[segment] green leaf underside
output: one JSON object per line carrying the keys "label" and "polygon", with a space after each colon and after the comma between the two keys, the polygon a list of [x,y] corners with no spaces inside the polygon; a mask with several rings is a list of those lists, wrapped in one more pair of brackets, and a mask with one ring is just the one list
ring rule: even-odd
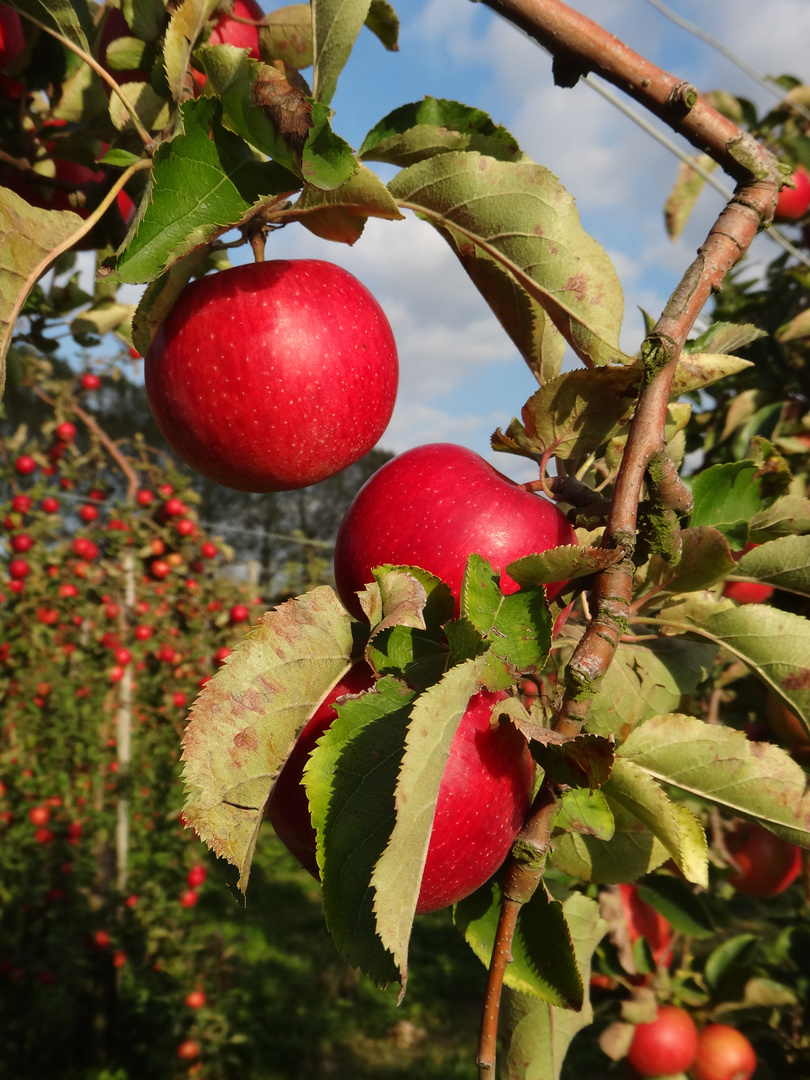
{"label": "green leaf underside", "polygon": [[678,707],[683,696],[694,692],[699,684],[709,675],[718,650],[717,645],[710,642],[689,640],[682,637],[663,637],[642,643],[626,642],[616,653],[610,667],[601,681],[601,692],[593,699],[587,722],[587,730],[607,736],[613,733],[623,738],[640,721],[668,712]]}
{"label": "green leaf underside", "polygon": [[701,824],[687,808],[671,801],[655,780],[632,762],[620,755],[615,761],[610,779],[602,789],[612,807],[619,805],[646,826],[665,848],[687,880],[708,888],[708,849],[705,833]]}
{"label": "green leaf underside", "polygon": [[[608,257],[598,244],[582,229],[573,200],[549,171],[532,163],[503,162],[471,152],[447,152],[404,169],[388,185],[400,206],[410,208],[446,236],[448,229],[465,239],[465,245],[482,248],[485,254],[499,262],[544,309],[577,354],[587,362],[599,365],[628,360],[617,346],[623,308],[622,290]],[[452,244],[458,251],[458,238]]]}
{"label": "green leaf underside", "polygon": [[54,30],[85,51],[89,51],[88,39],[93,36],[93,21],[86,0],[23,0],[8,0],[7,6],[21,13],[30,15],[33,19]]}
{"label": "green leaf underside", "polygon": [[552,742],[532,741],[530,747],[534,759],[544,771],[552,777],[557,784],[582,787],[592,791],[604,784],[610,775],[614,758],[613,744],[607,739],[590,734],[582,734],[561,744]]}
{"label": "green leaf underside", "polygon": [[579,547],[571,545],[549,549],[544,553],[528,555],[507,565],[506,571],[520,586],[527,587],[540,584],[549,584],[591,575],[621,560],[621,552],[593,547]]}
{"label": "green leaf underside", "polygon": [[298,221],[314,234],[324,239],[353,245],[361,236],[366,220],[370,217],[393,221],[404,218],[383,182],[362,164],[349,179],[337,189],[325,190],[306,185],[292,208],[283,214],[284,220]]}
{"label": "green leaf underside", "polygon": [[810,533],[810,500],[801,496],[789,494],[777,498],[770,506],[754,515],[749,524],[749,539],[759,543],[786,535],[798,535]]}
{"label": "green leaf underside", "polygon": [[[504,1028],[504,1077],[526,1080],[558,1080],[567,1050],[577,1032],[593,1021],[593,1011],[588,997],[579,1012],[562,1009],[539,1001],[534,997],[513,991],[507,987],[505,991]],[[563,902],[563,912],[575,944],[576,958],[584,986],[589,987],[592,953],[608,928],[600,917],[597,902],[576,892]]]}
{"label": "green leaf underside", "polygon": [[194,46],[218,5],[218,0],[185,0],[173,10],[166,33],[164,47],[164,60],[167,79],[170,91],[175,102],[181,100],[184,91],[192,51]]}
{"label": "green leaf underside", "polygon": [[316,99],[327,104],[331,101],[336,89],[338,78],[353,48],[355,41],[369,14],[371,0],[317,0],[312,9],[313,23],[312,27],[314,60],[313,81],[313,92]]}
{"label": "green leaf underside", "polygon": [[187,102],[182,108],[184,133],[161,145],[156,153],[151,185],[151,197],[144,216],[128,248],[118,259],[115,270],[121,281],[133,283],[151,280],[183,257],[244,220],[253,206],[282,192],[290,193],[301,185],[288,171],[271,162],[258,162],[246,144],[216,122],[217,102],[211,98]]}
{"label": "green leaf underside", "polygon": [[15,316],[34,282],[28,280],[34,271],[42,265],[51,251],[66,240],[82,226],[79,216],[69,211],[49,211],[32,208],[24,199],[7,189],[0,186],[0,332],[2,343],[0,350],[0,394],[5,380],[5,356],[11,341],[15,320]]}
{"label": "green leaf underside", "polygon": [[662,612],[661,617],[663,623],[698,635],[719,645],[745,663],[758,678],[800,717],[810,731],[810,626],[806,618],[765,605],[749,604],[702,612],[697,616],[676,621],[676,613]]}
{"label": "green leaf underside", "polygon": [[324,585],[265,614],[257,625],[238,645],[215,676],[204,687],[193,706],[183,742],[184,781],[187,790],[184,819],[216,853],[234,863],[240,871],[240,889],[246,890],[254,847],[271,787],[304,724],[350,665],[354,642],[352,623],[333,591]]}
{"label": "green leaf underside", "polygon": [[742,548],[747,540],[749,522],[763,507],[763,501],[756,478],[758,467],[753,461],[742,461],[714,466],[699,474],[692,485],[694,503],[690,522],[692,526],[712,526],[724,534],[736,549]]}
{"label": "green leaf underside", "polygon": [[607,843],[593,835],[577,832],[564,832],[553,836],[553,850],[549,860],[549,865],[575,877],[598,883],[608,884],[635,880],[661,866],[669,856],[667,849],[639,819],[618,801],[614,802],[603,787],[602,791],[614,820],[614,834]]}
{"label": "green leaf underside", "polygon": [[686,593],[708,589],[726,578],[736,565],[731,556],[728,541],[720,531],[710,526],[697,526],[681,530],[681,558],[674,568],[658,555],[653,557],[647,577],[647,584],[655,587],[658,594]]}
{"label": "green leaf underside", "polygon": [[[703,176],[699,173],[687,162],[681,162],[675,184],[664,205],[665,220],[668,234],[673,241],[679,238],[699,196],[706,182]],[[704,172],[711,172],[717,167],[717,163],[705,153],[694,159]]]}
{"label": "green leaf underside", "polygon": [[337,717],[311,754],[303,776],[317,837],[317,857],[323,884],[324,908],[327,926],[338,950],[379,985],[385,985],[401,976],[388,941],[381,940],[375,908],[375,891],[371,883],[375,868],[388,844],[396,819],[395,789],[403,758],[413,693],[391,677],[379,680],[374,691],[337,708]]}
{"label": "green leaf underside", "polygon": [[785,536],[755,548],[742,556],[737,565],[739,575],[780,588],[805,595],[810,595],[810,536]]}
{"label": "green leaf underside", "polygon": [[365,21],[365,25],[378,39],[385,48],[390,51],[398,51],[399,19],[388,0],[371,0],[368,14]]}
{"label": "green leaf underside", "polygon": [[618,758],[644,771],[655,780],[711,802],[729,812],[756,820],[790,842],[810,847],[810,799],[806,793],[806,779],[803,769],[784,751],[770,743],[750,743],[742,732],[680,714],[670,714],[649,720],[635,729],[619,749]]}
{"label": "green leaf underside", "polygon": [[600,790],[590,791],[579,789],[573,789],[564,793],[554,824],[555,828],[565,831],[570,830],[587,835],[591,835],[603,841],[609,841],[615,833],[615,821],[609,804],[604,794]]}
{"label": "green leaf underside", "polygon": [[435,812],[436,801],[451,743],[471,697],[479,689],[483,659],[479,658],[459,665],[447,672],[443,679],[419,696],[413,706],[405,743],[405,750],[396,786],[396,819],[388,846],[374,868],[371,884],[375,891],[374,908],[377,931],[383,944],[393,956],[399,970],[403,994],[407,976],[407,949]]}
{"label": "green leaf underside", "polygon": [[[529,901],[521,907],[511,947],[512,959],[506,970],[504,983],[512,989],[558,1007],[575,1010],[581,1009],[584,1001],[583,983],[578,969],[570,931],[566,923],[562,904],[551,899],[542,883]],[[455,923],[476,955],[487,968],[491,960],[503,894],[499,885],[494,879],[455,906],[453,918]]]}

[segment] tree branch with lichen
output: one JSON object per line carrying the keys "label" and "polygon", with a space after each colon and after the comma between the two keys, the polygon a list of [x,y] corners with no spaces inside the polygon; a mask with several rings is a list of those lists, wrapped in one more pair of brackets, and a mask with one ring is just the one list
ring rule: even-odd
{"label": "tree branch with lichen", "polygon": [[[591,619],[566,668],[555,729],[568,737],[579,733],[592,701],[628,626],[641,495],[645,481],[675,559],[678,545],[678,518],[688,510],[687,495],[673,465],[665,456],[665,425],[673,378],[683,345],[705,303],[749,247],[759,228],[771,222],[782,177],[775,160],[755,139],[700,99],[695,89],[641,57],[595,23],[556,0],[482,0],[489,7],[527,33],[552,54],[557,85],[573,86],[584,73],[594,72],[620,88],[719,163],[737,182],[737,192],[719,217],[641,348],[644,375],[608,512],[602,547],[621,550],[621,560],[596,575],[590,597]],[[490,967],[478,1051],[479,1076],[493,1076],[501,992],[519,910],[540,884],[549,848],[552,825],[560,792],[547,774],[505,868],[502,908]]]}

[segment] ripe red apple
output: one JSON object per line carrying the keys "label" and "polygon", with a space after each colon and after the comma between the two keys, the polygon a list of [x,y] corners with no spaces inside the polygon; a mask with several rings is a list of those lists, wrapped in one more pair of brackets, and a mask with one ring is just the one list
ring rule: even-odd
{"label": "ripe red apple", "polygon": [[182,1060],[194,1060],[200,1056],[200,1046],[194,1039],[188,1039],[180,1043],[176,1052],[176,1056]]}
{"label": "ripe red apple", "polygon": [[36,470],[37,466],[36,461],[29,455],[22,455],[15,460],[15,468],[19,475],[30,475]]}
{"label": "ripe red apple", "polygon": [[196,1010],[202,1008],[206,1002],[206,997],[203,991],[196,990],[190,992],[185,999],[185,1003],[188,1007]]}
{"label": "ripe red apple", "polygon": [[398,360],[392,331],[377,301],[359,281],[338,266],[319,260],[279,260],[237,267],[194,281],[186,288],[156,336],[145,358],[146,391],[155,420],[172,448],[198,472],[228,487],[260,493],[300,488],[331,476],[359,459],[374,446],[386,428],[394,406],[398,379]]}
{"label": "ripe red apple", "polygon": [[796,186],[792,188],[784,186],[779,193],[774,217],[774,221],[790,222],[795,221],[803,217],[810,206],[810,180],[803,168],[798,168],[792,175],[790,179]]}
{"label": "ripe red apple", "polygon": [[209,45],[228,44],[249,50],[249,55],[255,59],[260,59],[258,27],[238,21],[231,16],[260,22],[264,17],[264,12],[256,0],[234,0],[232,15],[223,13],[212,20],[212,28],[208,43]]}
{"label": "ripe red apple", "polygon": [[656,964],[668,966],[672,953],[670,924],[657,910],[640,898],[637,885],[620,883],[619,888],[623,911],[630,941],[634,942],[640,937],[644,937],[649,945]]}
{"label": "ripe red apple", "polygon": [[207,868],[201,864],[195,864],[188,872],[186,876],[186,882],[190,889],[195,889],[201,886],[205,881],[207,877]]}
{"label": "ripe red apple", "polygon": [[229,616],[231,624],[237,624],[248,620],[250,615],[249,610],[244,604],[235,604],[230,610]]}
{"label": "ripe red apple", "polygon": [[[515,592],[519,587],[505,572],[505,565],[523,556],[576,542],[574,532],[564,515],[551,502],[518,486],[470,449],[439,442],[410,449],[383,465],[363,486],[353,500],[337,532],[334,561],[337,592],[348,611],[360,620],[364,618],[356,593],[373,580],[372,569],[386,563],[418,566],[447,582],[458,602],[466,560],[471,553],[479,553],[501,572],[501,585],[505,593]],[[546,590],[552,599],[565,583],[557,583]]]}
{"label": "ripe red apple", "polygon": [[[528,810],[533,784],[533,765],[524,737],[511,726],[491,727],[492,708],[507,695],[483,690],[472,697],[453,740],[438,795],[437,806],[416,911],[417,915],[447,907],[468,895],[489,879],[505,859]],[[270,795],[266,814],[282,842],[308,871],[317,877],[316,840],[302,779],[304,768],[314,745],[336,717],[333,705],[339,697],[369,688],[374,680],[366,664],[358,664],[335,686],[302,731]]]}
{"label": "ripe red apple", "polygon": [[94,391],[99,389],[101,385],[101,379],[95,374],[91,372],[86,372],[81,376],[80,381],[81,388],[86,391]]}
{"label": "ripe red apple", "polygon": [[757,1062],[755,1050],[747,1038],[737,1029],[725,1024],[712,1024],[703,1029],[698,1036],[697,1047],[692,1072],[694,1080],[750,1080],[756,1070]]}
{"label": "ripe red apple", "polygon": [[737,892],[756,898],[772,898],[786,890],[797,878],[801,870],[801,853],[798,847],[778,837],[768,830],[752,822],[742,822],[726,839],[727,848],[740,869],[731,874],[727,879]]}
{"label": "ripe red apple", "polygon": [[0,70],[5,70],[23,51],[25,43],[21,22],[19,15],[5,4],[0,4]]}
{"label": "ripe red apple", "polygon": [[[723,595],[739,604],[748,604],[765,603],[773,594],[774,588],[768,585],[754,582],[741,582],[729,581],[724,584]],[[736,562],[745,554],[760,545],[749,541],[741,551],[732,553],[732,557]]]}
{"label": "ripe red apple", "polygon": [[669,1004],[659,1007],[656,1019],[650,1023],[636,1025],[633,1037],[627,1057],[630,1064],[641,1077],[647,1078],[668,1076],[685,1071],[690,1067],[695,1057],[698,1039],[697,1029],[690,1014],[681,1008]]}
{"label": "ripe red apple", "polygon": [[810,762],[810,734],[798,716],[785,705],[773,694],[769,694],[766,700],[766,715],[768,726],[783,746],[787,748],[795,759],[801,763]]}

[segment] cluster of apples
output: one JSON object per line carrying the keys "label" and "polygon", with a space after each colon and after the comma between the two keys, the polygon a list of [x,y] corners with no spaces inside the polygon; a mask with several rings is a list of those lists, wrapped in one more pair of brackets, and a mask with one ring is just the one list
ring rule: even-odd
{"label": "cluster of apples", "polygon": [[756,1054],[752,1045],[745,1035],[737,1029],[727,1024],[709,1024],[699,1032],[692,1017],[686,1010],[674,1005],[661,1005],[653,1022],[636,1025],[627,1059],[637,1078],[662,1078],[686,1072],[695,1080],[751,1080],[757,1066]]}
{"label": "cluster of apples", "polygon": [[[168,443],[195,470],[232,488],[260,492],[287,490],[315,483],[355,462],[379,441],[393,413],[398,383],[398,360],[393,332],[379,304],[365,286],[344,269],[320,260],[276,260],[231,269],[190,283],[162,325],[145,357],[145,382],[151,410]],[[369,479],[350,505],[337,535],[334,566],[337,593],[350,615],[365,620],[357,595],[373,580],[372,569],[383,564],[419,566],[448,583],[458,603],[465,563],[472,552],[484,556],[499,572],[505,593],[518,590],[504,568],[520,556],[575,542],[573,530],[557,506],[508,479],[474,451],[440,442],[411,449],[390,461]],[[440,791],[417,910],[421,913],[452,904],[484,883],[503,861],[522,824],[532,795],[533,769],[526,741],[513,727],[492,725],[493,712],[506,693],[483,690],[473,696],[452,744]],[[360,663],[335,687],[306,726],[270,797],[268,816],[281,838],[304,866],[315,874],[315,839],[302,780],[304,766],[315,743],[335,717],[334,704],[345,695],[370,690],[376,681],[370,668]],[[562,589],[562,583],[548,589],[551,597]]]}

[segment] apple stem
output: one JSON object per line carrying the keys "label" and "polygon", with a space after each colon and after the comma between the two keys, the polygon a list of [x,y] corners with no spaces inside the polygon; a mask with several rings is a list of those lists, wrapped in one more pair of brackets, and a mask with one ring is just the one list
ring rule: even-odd
{"label": "apple stem", "polygon": [[[621,551],[621,560],[595,575],[590,601],[593,614],[566,668],[563,695],[555,728],[560,734],[577,735],[628,625],[634,570],[633,556],[639,527],[639,507],[643,483],[652,479],[656,499],[664,510],[665,541],[676,557],[679,510],[686,505],[685,492],[673,464],[665,459],[667,409],[681,349],[705,303],[750,246],[755,234],[772,220],[782,179],[774,157],[751,136],[694,94],[675,93],[684,83],[632,51],[594,22],[558,0],[482,0],[485,4],[536,40],[554,57],[553,73],[556,83],[572,87],[584,73],[594,72],[623,90],[701,150],[710,154],[738,183],[737,193],[721,213],[641,348],[642,382],[608,513],[602,547]],[[479,1041],[478,1064],[480,1080],[493,1076],[500,996],[520,904],[528,900],[540,883],[559,793],[548,772],[506,866],[503,905],[495,940]]]}
{"label": "apple stem", "polygon": [[255,263],[261,263],[265,261],[265,249],[267,233],[263,222],[260,227],[251,229],[249,233],[249,241],[253,254]]}

